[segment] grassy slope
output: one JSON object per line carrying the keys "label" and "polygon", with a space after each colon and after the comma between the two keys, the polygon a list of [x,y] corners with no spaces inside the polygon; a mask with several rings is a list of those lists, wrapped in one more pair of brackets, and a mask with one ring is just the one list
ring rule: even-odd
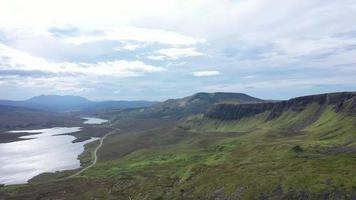
{"label": "grassy slope", "polygon": [[336,189],[342,191],[354,192],[356,185],[356,175],[354,174],[356,163],[356,131],[356,121],[355,117],[348,116],[335,112],[332,107],[327,107],[317,120],[302,130],[297,132],[289,129],[296,124],[305,123],[305,119],[309,116],[317,113],[318,105],[312,104],[299,113],[291,111],[286,112],[276,120],[266,121],[267,112],[250,118],[245,118],[238,122],[224,122],[198,117],[190,119],[187,123],[191,124],[191,128],[199,132],[203,132],[207,130],[215,130],[219,132],[234,131],[248,132],[248,134],[238,138],[233,152],[236,153],[236,165],[241,167],[236,167],[230,175],[236,174],[245,176],[236,179],[234,184],[249,185],[247,179],[252,179],[255,185],[260,184],[258,191],[253,192],[261,192],[270,190],[281,184],[283,191],[296,190],[302,190],[317,193]]}
{"label": "grassy slope", "polygon": [[[97,165],[86,172],[81,177],[62,183],[58,183],[31,186],[31,193],[28,188],[21,191],[23,195],[43,192],[50,196],[60,195],[66,190],[66,196],[74,195],[78,199],[88,198],[113,199],[166,199],[231,198],[254,199],[258,197],[291,198],[299,198],[306,194],[318,198],[325,196],[331,199],[340,195],[352,195],[356,189],[356,176],[355,172],[356,160],[356,145],[355,136],[356,121],[354,117],[335,112],[332,107],[324,107],[322,113],[318,113],[320,107],[316,104],[310,104],[302,112],[289,111],[285,112],[278,118],[267,121],[268,112],[237,121],[221,121],[209,119],[201,115],[191,117],[178,126],[174,123],[165,122],[159,126],[148,127],[146,131],[134,131],[112,136],[104,144],[104,148],[99,154],[100,159]],[[294,128],[301,124],[304,126],[301,130]],[[316,121],[311,120],[310,116],[317,116]],[[91,187],[79,193],[76,189],[81,191],[87,187]],[[342,196],[346,198],[352,196]]]}
{"label": "grassy slope", "polygon": [[[176,198],[180,197],[189,198],[208,197],[212,198],[216,195],[234,197],[239,196],[246,199],[255,198],[264,192],[281,197],[283,193],[291,192],[291,195],[300,195],[299,191],[304,191],[310,194],[320,194],[338,191],[351,194],[356,188],[356,177],[354,173],[356,162],[355,149],[351,146],[356,146],[355,137],[355,118],[337,113],[330,107],[325,108],[317,120],[300,131],[296,131],[291,128],[298,124],[307,124],[306,119],[318,112],[319,106],[313,103],[301,112],[288,111],[276,119],[267,122],[266,118],[268,113],[264,113],[237,121],[225,122],[208,119],[201,116],[196,116],[189,119],[184,123],[182,128],[172,131],[168,134],[157,130],[149,136],[155,141],[132,151],[119,159],[111,159],[101,162],[83,176],[94,178],[105,179],[129,179],[138,184],[125,190],[135,199],[140,199],[150,193],[150,197]],[[140,141],[145,137],[138,134],[135,142]]]}

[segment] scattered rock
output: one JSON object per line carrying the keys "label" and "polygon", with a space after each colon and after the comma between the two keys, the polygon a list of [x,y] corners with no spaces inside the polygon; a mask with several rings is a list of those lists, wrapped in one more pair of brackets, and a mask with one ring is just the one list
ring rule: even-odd
{"label": "scattered rock", "polygon": [[293,152],[298,153],[302,153],[303,151],[303,149],[298,145],[297,145],[293,147],[292,150]]}

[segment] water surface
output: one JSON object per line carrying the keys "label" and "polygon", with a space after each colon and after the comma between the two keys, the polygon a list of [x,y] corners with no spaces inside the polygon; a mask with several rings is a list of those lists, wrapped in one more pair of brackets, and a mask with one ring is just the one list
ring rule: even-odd
{"label": "water surface", "polygon": [[88,120],[83,123],[85,124],[99,124],[106,123],[108,120],[98,118],[90,117],[84,117],[82,118]]}
{"label": "water surface", "polygon": [[56,128],[41,129],[37,130],[15,131],[12,132],[21,132],[36,133],[33,135],[19,137],[27,140],[6,143],[0,143],[0,184],[13,184],[26,183],[27,181],[35,176],[45,172],[53,172],[63,170],[75,169],[80,167],[80,162],[77,158],[84,150],[84,144],[91,142],[96,139],[96,138],[76,143],[71,143],[76,137],[69,135],[57,135],[60,134],[71,133],[79,131],[81,127],[54,127]]}

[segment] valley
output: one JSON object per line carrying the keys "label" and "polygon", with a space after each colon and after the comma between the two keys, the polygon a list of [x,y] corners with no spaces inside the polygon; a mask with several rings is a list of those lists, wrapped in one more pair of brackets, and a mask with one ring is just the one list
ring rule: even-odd
{"label": "valley", "polygon": [[[46,173],[31,180],[29,184],[0,187],[0,195],[5,199],[352,199],[356,198],[356,177],[355,173],[356,159],[356,92],[342,92],[300,97],[285,101],[266,101],[240,94],[230,93],[199,93],[185,98],[168,100],[149,107],[101,111],[96,113],[109,119],[110,126],[93,126],[77,134],[78,138],[86,136],[106,138],[99,145],[98,141],[86,144],[85,151],[79,157],[83,166],[91,166],[83,171],[79,169],[53,173]],[[98,134],[103,129],[108,130],[104,133]],[[95,150],[97,157],[92,157]]]}
{"label": "valley", "polygon": [[356,0],[324,1],[320,0],[105,0],[0,0],[0,200],[356,200]]}

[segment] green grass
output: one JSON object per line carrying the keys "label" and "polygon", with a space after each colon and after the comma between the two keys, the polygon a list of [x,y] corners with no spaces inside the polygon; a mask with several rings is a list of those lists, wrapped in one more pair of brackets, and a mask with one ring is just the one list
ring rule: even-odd
{"label": "green grass", "polygon": [[[96,193],[113,197],[124,194],[132,199],[199,199],[214,199],[214,194],[218,193],[227,197],[246,199],[255,199],[263,194],[270,195],[275,198],[279,199],[278,193],[272,193],[279,188],[286,194],[296,195],[302,191],[310,195],[338,192],[345,194],[350,194],[356,190],[356,155],[352,148],[356,146],[356,121],[355,117],[336,112],[331,106],[321,108],[316,104],[311,104],[302,111],[286,111],[279,117],[268,120],[269,112],[263,113],[236,121],[222,121],[210,119],[200,115],[189,117],[179,125],[156,128],[150,130],[110,136],[103,149],[99,154],[106,158],[100,160],[95,166],[84,173],[77,179],[91,182],[114,183],[121,181],[127,181],[133,183],[116,193],[105,193],[104,186],[98,186],[100,190],[85,194],[82,198],[91,198]],[[346,148],[346,151],[337,151],[338,148]]]}
{"label": "green grass", "polygon": [[[351,192],[356,185],[356,174],[354,174],[354,166],[356,166],[356,155],[351,153],[328,154],[322,152],[323,148],[340,145],[355,138],[355,118],[337,113],[331,107],[327,107],[315,121],[310,121],[311,116],[316,115],[319,109],[318,105],[312,103],[301,112],[291,111],[284,112],[281,116],[272,120],[267,120],[268,112],[237,121],[221,121],[209,119],[201,115],[189,118],[180,126],[191,131],[189,136],[179,142],[163,146],[145,148],[134,152],[120,159],[100,163],[83,176],[102,178],[108,177],[113,178],[119,178],[130,176],[142,177],[153,176],[147,179],[154,182],[144,188],[148,191],[153,190],[161,179],[177,180],[177,185],[173,188],[172,197],[180,194],[180,190],[189,191],[188,187],[195,190],[190,192],[191,197],[203,196],[222,188],[225,193],[233,196],[237,189],[247,187],[241,196],[247,199],[254,197],[256,194],[270,192],[279,186],[285,191],[303,191],[314,193],[337,190]],[[288,130],[296,124],[306,124],[305,128],[296,132]]]}

